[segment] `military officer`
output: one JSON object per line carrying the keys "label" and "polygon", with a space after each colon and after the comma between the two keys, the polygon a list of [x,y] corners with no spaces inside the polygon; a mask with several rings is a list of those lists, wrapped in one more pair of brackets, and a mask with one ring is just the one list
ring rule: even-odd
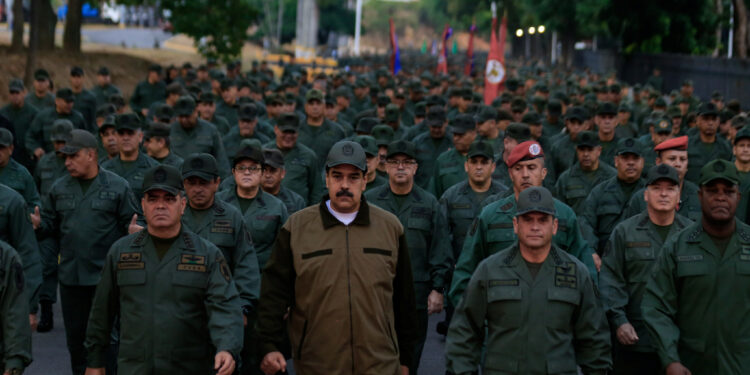
{"label": "military officer", "polygon": [[599,103],[594,120],[598,130],[598,135],[601,151],[599,159],[605,163],[614,166],[614,157],[616,153],[618,140],[625,137],[620,137],[617,131],[618,125],[616,116],[617,114],[617,106],[610,102]]}
{"label": "military officer", "polygon": [[96,97],[88,90],[84,89],[84,70],[77,66],[73,66],[70,71],[70,86],[74,96],[74,105],[73,109],[77,111],[81,114],[88,125],[93,128],[93,124],[95,124],[95,115],[97,107]]}
{"label": "military officer", "polygon": [[147,76],[145,80],[138,83],[134,90],[134,91],[130,98],[129,104],[132,111],[141,113],[142,115],[146,116],[150,105],[156,102],[163,101],[166,97],[166,85],[162,78],[162,70],[161,66],[155,64],[149,67]]}
{"label": "military officer", "polygon": [[738,171],[739,181],[741,196],[740,203],[737,209],[737,217],[747,223],[748,204],[750,195],[750,127],[746,126],[736,132],[733,142],[733,154],[735,158],[734,163]]}
{"label": "military officer", "polygon": [[557,175],[561,174],[572,166],[576,162],[575,153],[575,141],[578,134],[582,131],[586,130],[588,117],[588,113],[585,108],[576,106],[569,109],[565,114],[565,130],[567,131],[560,134],[556,141],[554,137],[550,140],[552,144],[550,152],[553,161],[552,165]]}
{"label": "military officer", "polygon": [[750,333],[747,319],[748,311],[745,298],[749,285],[746,280],[750,263],[750,227],[735,218],[735,209],[740,197],[736,167],[731,162],[719,159],[708,163],[700,170],[699,189],[702,212],[701,221],[693,223],[666,241],[647,283],[641,306],[646,325],[662,367],[669,374],[741,374],[750,371],[743,344]]}
{"label": "military officer", "polygon": [[243,140],[248,139],[257,139],[262,145],[270,141],[270,138],[259,132],[257,128],[258,122],[258,110],[256,104],[248,103],[240,106],[238,110],[238,115],[239,121],[237,126],[231,128],[227,134],[222,137],[227,155],[236,155],[240,148]]}
{"label": "military officer", "polygon": [[387,179],[386,163],[387,147],[392,141],[398,140],[393,138],[393,129],[386,125],[377,125],[372,128],[372,136],[376,139],[376,143],[378,147],[378,153],[379,163],[377,169],[377,174]]}
{"label": "military officer", "polygon": [[74,96],[72,90],[68,89],[59,89],[56,94],[54,107],[41,110],[34,118],[26,134],[25,145],[27,151],[34,156],[35,160],[39,160],[44,153],[52,151],[53,148],[50,136],[52,125],[56,119],[66,119],[72,122],[74,128],[95,131],[94,127],[89,127],[80,113],[72,109],[74,102]]}
{"label": "military officer", "polygon": [[159,165],[148,171],[144,178],[144,196],[141,202],[148,228],[127,236],[114,243],[103,262],[101,281],[97,287],[86,332],[86,348],[88,352],[88,375],[104,375],[105,352],[109,343],[111,327],[118,313],[120,318],[120,342],[118,358],[118,373],[126,375],[159,373],[208,374],[231,375],[235,368],[235,361],[242,347],[240,301],[227,261],[217,247],[184,227],[180,220],[187,203],[181,192],[182,187],[180,172],[171,166]]}
{"label": "military officer", "polygon": [[144,140],[143,144],[146,154],[160,164],[175,166],[173,167],[180,169],[184,160],[170,151],[170,127],[168,124],[156,123],[151,123],[148,128],[144,133]]}
{"label": "military officer", "polygon": [[477,136],[476,127],[476,123],[473,115],[465,114],[460,114],[450,121],[453,141],[453,148],[443,152],[438,156],[430,187],[436,197],[441,197],[447,189],[466,179],[466,172],[464,168],[468,151]]}
{"label": "military officer", "polygon": [[200,118],[215,125],[219,131],[221,135],[225,135],[229,131],[231,127],[228,121],[223,117],[215,113],[217,109],[215,101],[217,100],[215,94],[211,92],[202,92],[196,101],[197,103],[197,108]]}
{"label": "military officer", "polygon": [[719,122],[718,111],[713,103],[705,103],[700,105],[697,118],[697,134],[689,136],[688,145],[688,170],[685,178],[689,181],[698,182],[700,168],[712,160],[719,159],[732,160],[732,151],[731,146],[727,140],[723,137],[717,137],[718,128]]}
{"label": "military officer", "polygon": [[[307,92],[305,96],[305,103],[304,108],[306,117],[301,122],[297,131],[299,135],[297,142],[308,147],[316,153],[317,157],[317,165],[322,165],[325,161],[325,157],[333,144],[345,138],[346,134],[340,125],[336,124],[325,118],[324,113],[324,103],[325,95],[321,90],[313,89]],[[316,200],[321,197],[315,197]]]}
{"label": "military officer", "polygon": [[365,196],[369,202],[390,212],[398,217],[405,229],[406,240],[409,248],[414,276],[414,287],[417,304],[417,315],[419,336],[416,345],[413,364],[409,368],[411,374],[416,374],[426,337],[428,315],[442,311],[445,289],[448,285],[452,251],[449,242],[442,239],[448,230],[445,218],[439,215],[439,206],[436,198],[416,184],[415,175],[418,167],[416,146],[411,142],[400,140],[388,144],[387,165],[389,184],[365,192]]}
{"label": "military officer", "polygon": [[589,131],[583,131],[577,136],[576,143],[576,150],[577,162],[567,170],[560,175],[555,185],[555,197],[572,208],[577,215],[581,215],[582,204],[594,187],[603,181],[609,179],[617,174],[617,170],[613,167],[605,163],[601,163],[600,159],[601,149],[600,140],[596,133]]}
{"label": "military officer", "polygon": [[215,126],[199,118],[196,109],[195,101],[189,96],[183,96],[177,102],[174,110],[179,120],[171,124],[170,140],[171,150],[178,156],[184,159],[195,153],[207,153],[212,155],[216,159],[219,166],[220,176],[225,177],[230,174],[230,170],[229,163],[225,149],[219,133]]}
{"label": "military officer", "polygon": [[119,154],[119,146],[117,142],[116,121],[116,115],[108,115],[99,127],[98,132],[98,154],[100,158],[100,162],[102,163],[107,160],[114,158]]}
{"label": "military officer", "polygon": [[63,315],[66,332],[66,339],[71,359],[71,367],[75,375],[83,374],[86,364],[86,351],[84,343],[87,322],[96,286],[99,282],[106,253],[114,242],[128,233],[132,220],[139,211],[138,205],[126,180],[107,170],[98,166],[97,139],[86,130],[73,129],[70,140],[60,151],[65,157],[65,165],[69,174],[57,180],[43,200],[41,216],[36,213],[32,215],[32,222],[38,229],[40,238],[53,237],[59,244],[60,263],[58,273]]}
{"label": "military officer", "polygon": [[642,194],[647,204],[646,211],[623,221],[615,227],[604,249],[600,279],[601,292],[611,329],[614,333],[614,374],[661,374],[661,365],[652,345],[650,336],[644,324],[640,306],[645,286],[654,264],[660,253],[664,242],[692,223],[689,219],[676,213],[680,192],[679,188],[680,180],[677,170],[666,164],[651,167],[646,178],[647,187]]}
{"label": "military officer", "polygon": [[41,203],[39,195],[33,178],[26,167],[10,157],[14,150],[14,141],[13,136],[10,131],[4,128],[0,128],[0,183],[4,184],[12,188],[22,195],[27,206],[29,212],[33,211],[34,207],[39,207]]}
{"label": "military officer", "polygon": [[261,188],[266,192],[272,195],[282,201],[286,207],[287,211],[290,215],[306,207],[304,198],[295,192],[282,185],[282,181],[285,177],[286,173],[283,154],[277,149],[263,149],[263,153],[265,164],[261,184]]}
{"label": "military officer", "polygon": [[52,87],[49,73],[44,69],[37,69],[34,73],[33,92],[29,92],[24,98],[25,102],[31,105],[41,111],[48,108],[55,108],[55,96],[51,93]]}
{"label": "military officer", "polygon": [[[452,303],[457,306],[463,294],[465,287],[480,261],[495,253],[512,245],[516,238],[511,230],[517,204],[517,197],[524,190],[533,186],[541,186],[546,174],[543,150],[536,141],[526,141],[514,147],[506,162],[508,166],[512,185],[512,194],[503,197],[485,206],[467,234],[461,253],[456,263],[449,295]],[[560,227],[553,239],[557,246],[577,258],[586,265],[595,281],[596,274],[591,249],[580,233],[578,219],[571,208],[558,200],[554,200]]]}
{"label": "military officer", "polygon": [[657,152],[653,149],[663,142],[673,138],[672,133],[673,126],[671,120],[666,117],[658,118],[648,117],[643,121],[649,124],[649,134],[646,134],[637,139],[642,146],[642,152],[644,159],[644,170],[648,170],[652,166],[656,165]]}
{"label": "military officer", "polygon": [[530,187],[519,194],[517,207],[512,223],[517,242],[482,261],[468,283],[465,294],[457,309],[446,339],[446,366],[457,374],[476,374],[479,366],[482,347],[485,342],[487,351],[482,373],[537,374],[557,373],[576,374],[579,366],[584,374],[604,374],[611,368],[610,343],[606,320],[598,300],[598,296],[587,267],[574,257],[552,243],[560,224],[556,216],[558,206],[549,191],[542,187]]}
{"label": "military officer", "polygon": [[38,111],[34,106],[26,102],[24,97],[26,90],[22,80],[18,79],[12,79],[9,84],[9,103],[0,109],[0,116],[3,116],[12,122],[15,130],[16,146],[13,157],[19,162],[31,170],[33,164],[25,147],[25,139],[26,133]]}
{"label": "military officer", "polygon": [[402,122],[401,117],[401,111],[398,105],[393,103],[391,103],[385,106],[385,114],[382,122],[394,129],[394,137],[397,139],[403,139],[405,136],[408,129]]}
{"label": "military officer", "polygon": [[108,98],[115,94],[122,94],[118,87],[111,83],[111,76],[109,68],[105,66],[103,66],[98,69],[96,79],[97,83],[91,91],[96,98],[97,108],[108,103]]}
{"label": "military officer", "polygon": [[119,152],[117,156],[102,163],[101,166],[125,179],[128,183],[136,199],[142,197],[142,189],[143,177],[146,171],[159,164],[159,163],[146,154],[140,151],[140,145],[143,135],[141,128],[141,121],[135,113],[118,114],[115,119],[116,127],[117,141],[119,148]]}
{"label": "military officer", "polygon": [[378,148],[374,137],[367,135],[362,135],[353,137],[352,141],[359,143],[365,151],[367,163],[367,171],[365,175],[367,189],[370,190],[388,183],[388,179],[382,176],[377,174],[377,167],[379,163]]}
{"label": "military officer", "polygon": [[497,111],[495,108],[488,106],[481,106],[476,116],[476,124],[477,122],[476,130],[478,134],[478,139],[484,140],[489,142],[493,145],[494,155],[502,155],[503,147],[503,140],[504,138],[501,130],[497,124]]}
{"label": "military officer", "polygon": [[416,147],[416,157],[419,167],[416,172],[415,181],[420,188],[427,189],[429,184],[430,179],[436,172],[436,163],[438,156],[453,146],[450,134],[447,133],[448,120],[445,113],[445,109],[441,106],[433,106],[429,109],[427,121],[428,131],[417,136],[413,139],[413,143]]}
{"label": "military officer", "polygon": [[28,306],[26,299],[24,273],[20,257],[14,249],[4,241],[0,241],[0,331],[4,334],[0,338],[0,367],[5,375],[20,375],[32,360],[31,331],[27,317],[29,313]]}
{"label": "military officer", "polygon": [[528,125],[521,123],[510,123],[503,134],[503,141],[502,154],[496,154],[496,167],[492,178],[507,186],[511,186],[512,182],[509,175],[507,161],[509,156],[517,145],[523,142],[529,141],[531,138],[531,134]]}

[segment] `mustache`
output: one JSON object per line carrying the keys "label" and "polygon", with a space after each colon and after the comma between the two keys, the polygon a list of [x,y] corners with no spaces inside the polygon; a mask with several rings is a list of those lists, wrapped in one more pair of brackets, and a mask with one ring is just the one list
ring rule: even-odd
{"label": "mustache", "polygon": [[336,193],[336,197],[340,197],[344,196],[348,197],[353,198],[353,194],[347,190],[340,190],[340,191]]}

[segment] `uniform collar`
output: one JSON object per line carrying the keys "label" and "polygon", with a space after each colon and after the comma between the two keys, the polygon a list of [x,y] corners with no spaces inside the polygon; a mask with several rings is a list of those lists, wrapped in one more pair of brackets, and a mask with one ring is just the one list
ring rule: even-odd
{"label": "uniform collar", "polygon": [[[334,226],[343,224],[329,212],[326,202],[329,198],[326,194],[320,201],[319,208],[324,229],[328,229]],[[355,218],[351,224],[367,226],[370,224],[369,206],[363,193],[361,197],[360,207]]]}

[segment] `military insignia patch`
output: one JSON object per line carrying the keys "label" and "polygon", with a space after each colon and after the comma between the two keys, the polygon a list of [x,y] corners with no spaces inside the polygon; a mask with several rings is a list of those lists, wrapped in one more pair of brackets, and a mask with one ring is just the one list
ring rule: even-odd
{"label": "military insignia patch", "polygon": [[720,173],[725,171],[726,169],[726,165],[725,167],[724,163],[718,162],[714,164],[713,169],[715,172],[719,172]]}
{"label": "military insignia patch", "polygon": [[163,168],[158,168],[154,173],[154,182],[158,183],[162,183],[166,181],[167,173]]}
{"label": "military insignia patch", "polygon": [[489,287],[506,286],[518,286],[519,284],[519,280],[517,279],[507,279],[503,280],[489,280],[489,284],[488,282]]}
{"label": "military insignia patch", "polygon": [[120,270],[137,270],[144,269],[145,267],[145,263],[143,262],[118,262],[117,265],[117,269]]}
{"label": "military insignia patch", "polygon": [[345,156],[352,156],[354,152],[354,151],[353,147],[349,144],[345,144],[342,148],[342,154]]}
{"label": "military insignia patch", "polygon": [[528,197],[530,202],[535,203],[537,203],[541,201],[541,195],[539,191],[538,190],[534,190],[530,192]]}
{"label": "military insignia patch", "polygon": [[205,256],[201,256],[190,254],[182,254],[181,257],[181,264],[185,264],[204,265],[206,264],[206,258]]}
{"label": "military insignia patch", "polygon": [[531,154],[533,156],[537,156],[541,153],[541,149],[539,145],[540,144],[534,143],[529,146],[529,154]]}
{"label": "military insignia patch", "polygon": [[627,147],[633,147],[635,143],[635,141],[631,138],[626,140],[625,139],[624,145]]}
{"label": "military insignia patch", "polygon": [[201,169],[204,167],[204,163],[202,159],[198,158],[196,158],[191,161],[191,167],[194,169]]}
{"label": "military insignia patch", "polygon": [[577,286],[576,268],[575,263],[571,262],[564,263],[566,264],[556,266],[555,271],[555,286],[560,287],[565,287],[575,289]]}
{"label": "military insignia patch", "polygon": [[122,262],[140,262],[142,258],[142,254],[139,252],[124,252],[126,253],[121,253],[120,256],[119,261]]}
{"label": "military insignia patch", "polygon": [[669,168],[666,164],[662,164],[657,168],[657,172],[661,175],[667,175],[669,172]]}
{"label": "military insignia patch", "polygon": [[206,272],[206,267],[205,265],[185,264],[181,264],[183,263],[179,264],[178,263],[177,270],[180,271],[203,272]]}
{"label": "military insignia patch", "polygon": [[230,281],[231,277],[231,272],[226,261],[224,257],[220,257],[219,260],[219,265],[221,273],[225,279],[226,281]]}

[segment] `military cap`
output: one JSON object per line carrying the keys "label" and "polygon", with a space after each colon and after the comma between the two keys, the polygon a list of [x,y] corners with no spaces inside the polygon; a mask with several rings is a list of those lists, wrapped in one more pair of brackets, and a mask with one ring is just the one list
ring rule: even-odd
{"label": "military cap", "polygon": [[74,76],[79,77],[84,76],[84,71],[81,67],[77,66],[75,66],[71,68],[70,72],[70,76]]}
{"label": "military cap", "polygon": [[462,96],[461,89],[457,87],[449,87],[447,91],[447,97],[451,98],[456,97],[460,97]]}
{"label": "military cap", "polygon": [[376,102],[377,106],[384,107],[391,103],[391,98],[384,94],[379,94],[377,97]]}
{"label": "military cap", "polygon": [[396,122],[399,120],[400,110],[398,106],[398,105],[391,103],[386,106],[385,110],[385,114],[384,118],[385,122]]}
{"label": "military cap", "polygon": [[352,94],[349,88],[345,86],[340,86],[340,87],[335,90],[334,89],[333,96],[334,98],[343,97],[348,98],[346,99],[351,98]]}
{"label": "military cap", "polygon": [[541,125],[542,121],[541,115],[535,111],[530,111],[523,115],[521,122],[526,124],[530,126],[531,125]]}
{"label": "military cap", "polygon": [[387,158],[390,158],[398,154],[402,154],[407,156],[409,158],[416,159],[416,147],[412,142],[404,140],[397,140],[388,144],[387,151]]}
{"label": "military cap", "polygon": [[54,142],[66,142],[70,139],[72,130],[75,129],[71,121],[66,119],[58,119],[53,122],[51,133],[51,140]]}
{"label": "military cap", "polygon": [[222,80],[225,78],[225,74],[221,71],[216,69],[212,69],[209,73],[209,77],[213,80],[221,81]]}
{"label": "military cap", "polygon": [[629,112],[627,113],[632,112],[632,108],[626,103],[621,103],[618,108],[618,112],[620,113]]}
{"label": "military cap", "polygon": [[96,139],[92,134],[85,130],[81,129],[73,129],[71,132],[71,137],[69,141],[67,141],[65,146],[61,148],[60,152],[67,155],[71,155],[77,153],[79,150],[87,148],[95,149],[98,147],[98,143]]}
{"label": "military cap", "polygon": [[280,95],[273,93],[271,94],[270,94],[265,97],[265,101],[268,105],[279,104],[283,104],[283,100]]}
{"label": "military cap", "polygon": [[168,193],[176,196],[180,194],[183,189],[182,178],[179,170],[173,166],[161,164],[153,167],[144,173],[142,186],[144,194],[156,190],[162,190]]}
{"label": "military cap", "polygon": [[167,95],[182,95],[184,91],[183,87],[180,83],[175,81],[166,86],[166,91]]}
{"label": "military cap", "polygon": [[[296,104],[297,102],[297,96],[294,94],[290,92],[289,92],[284,95],[284,101],[288,104]],[[323,98],[321,98],[321,103],[323,100]]]}
{"label": "military cap", "polygon": [[176,116],[190,116],[194,113],[196,105],[194,99],[190,96],[181,96],[175,104],[174,108]]}
{"label": "military cap", "polygon": [[37,69],[34,73],[33,75],[35,80],[38,81],[49,80],[50,76],[48,72],[44,69]]}
{"label": "military cap", "polygon": [[283,132],[288,131],[292,131],[297,132],[299,127],[299,123],[300,121],[298,115],[294,113],[283,113],[279,118],[277,122],[278,129]]}
{"label": "military cap", "polygon": [[12,134],[9,129],[4,128],[0,128],[0,146],[5,147],[9,147],[13,145],[14,139]]}
{"label": "military cap", "polygon": [[125,113],[123,114],[116,115],[115,122],[115,126],[117,131],[124,130],[130,130],[134,131],[141,128],[141,119],[134,113]]}
{"label": "military cap", "polygon": [[621,85],[615,83],[609,86],[608,89],[610,93],[620,93],[622,90]]}
{"label": "military cap", "polygon": [[110,71],[107,66],[103,66],[99,68],[97,72],[97,75],[105,76],[109,76],[110,75]]}
{"label": "military cap", "polygon": [[742,115],[737,115],[732,118],[731,122],[731,126],[734,128],[739,129],[744,128],[747,123],[748,123],[748,119],[746,116]]}
{"label": "military cap", "polygon": [[362,147],[365,153],[368,157],[377,156],[378,154],[378,146],[376,142],[375,138],[369,135],[359,135],[354,137],[353,137],[352,141],[359,143]]}
{"label": "military cap", "polygon": [[125,106],[126,105],[124,97],[120,94],[118,93],[114,93],[116,94],[111,94],[108,98],[108,102],[111,104],[115,105],[117,108],[121,108]]}
{"label": "military cap", "polygon": [[174,109],[165,103],[162,103],[155,108],[155,116],[158,120],[166,122],[170,122],[174,116]]}
{"label": "military cap", "polygon": [[441,126],[445,123],[446,119],[446,113],[444,107],[438,105],[434,105],[429,108],[426,117],[426,121],[428,126],[433,126],[437,127]]}
{"label": "military cap", "polygon": [[679,108],[675,107],[671,107],[667,109],[667,117],[671,118],[682,117],[682,114]]}
{"label": "military cap", "polygon": [[361,117],[357,123],[356,132],[359,133],[371,134],[374,127],[379,124],[379,120],[374,117]]}
{"label": "military cap", "polygon": [[716,108],[715,104],[709,102],[707,103],[702,103],[699,108],[698,111],[698,115],[701,116],[718,116],[719,113],[717,108]]}
{"label": "military cap", "polygon": [[584,121],[588,118],[588,114],[586,112],[585,108],[584,108],[580,106],[576,106],[571,108],[565,113],[565,121],[574,119],[582,122]]}
{"label": "military cap", "polygon": [[621,155],[630,153],[635,155],[642,156],[639,143],[635,138],[623,138],[618,142],[616,150],[616,155]]}
{"label": "military cap", "polygon": [[220,81],[220,90],[223,91],[229,90],[232,87],[237,87],[237,83],[235,80],[228,78],[222,78]]}
{"label": "military cap", "polygon": [[22,92],[26,89],[25,88],[23,81],[20,79],[12,79],[9,83],[9,92],[12,93],[17,93]]}
{"label": "military cap", "polygon": [[689,104],[689,102],[686,97],[678,96],[672,103],[677,105],[685,103],[685,104]]}
{"label": "military cap", "polygon": [[427,97],[426,102],[429,112],[429,107],[436,105],[444,107],[446,104],[446,102],[444,98],[440,96],[436,95],[432,95]]}
{"label": "military cap", "polygon": [[719,113],[719,118],[721,123],[725,122],[730,121],[735,114],[731,111],[725,108],[726,109],[722,109]]}
{"label": "military cap", "polygon": [[667,107],[667,104],[663,97],[658,97],[654,103],[654,107],[657,107],[661,108],[663,107]]}
{"label": "military cap", "polygon": [[718,91],[713,91],[711,98],[714,100],[723,100],[723,95]]}
{"label": "military cap", "polygon": [[741,106],[740,102],[736,99],[732,99],[727,102],[726,107],[736,113],[740,113],[741,111]]}
{"label": "military cap", "polygon": [[116,114],[111,114],[106,116],[102,124],[99,128],[99,130],[98,130],[100,134],[104,132],[108,127],[116,128]]}
{"label": "military cap", "polygon": [[68,88],[62,88],[57,90],[56,94],[56,98],[59,98],[64,100],[67,102],[73,102],[75,99],[72,89]]}
{"label": "military cap", "polygon": [[387,125],[381,124],[382,125],[377,125],[372,128],[371,135],[376,139],[376,143],[378,147],[382,146],[386,146],[390,144],[393,140],[394,132],[393,128]]}
{"label": "military cap", "polygon": [[537,83],[536,91],[544,93],[549,93],[549,89],[547,85],[543,83],[539,83],[538,85]]}
{"label": "military cap", "polygon": [[317,100],[321,102],[324,102],[325,96],[323,92],[317,89],[312,89],[307,92],[305,96],[305,101],[306,103],[312,100]]}
{"label": "military cap", "polygon": [[461,95],[462,99],[467,100],[472,100],[474,95],[473,90],[469,88],[465,88],[461,90]]}
{"label": "military cap", "polygon": [[736,167],[732,162],[722,159],[715,159],[702,167],[700,171],[699,185],[703,186],[717,179],[722,179],[727,181],[734,185],[739,184],[739,176]]}
{"label": "military cap", "polygon": [[252,103],[247,103],[241,105],[238,111],[238,116],[239,120],[249,121],[253,121],[257,118],[258,110],[256,105]]}
{"label": "military cap", "polygon": [[660,164],[651,167],[648,171],[646,177],[646,184],[651,185],[660,180],[666,179],[676,185],[679,185],[680,183],[679,175],[676,169],[666,164]]}
{"label": "military cap", "polygon": [[615,115],[618,113],[618,109],[616,105],[614,103],[610,102],[602,102],[604,103],[600,103],[597,109],[597,115]]}
{"label": "military cap", "polygon": [[737,132],[733,141],[734,144],[737,144],[739,140],[747,138],[750,138],[750,127],[747,127],[747,126],[742,128]]}
{"label": "military cap", "polygon": [[469,131],[476,129],[476,122],[473,115],[465,114],[458,114],[454,119],[450,121],[450,125],[451,129],[454,134],[464,134]]}
{"label": "military cap", "polygon": [[363,171],[367,171],[366,155],[365,151],[360,143],[353,141],[342,140],[333,145],[327,156],[325,165],[326,169],[346,164],[351,165]]}
{"label": "military cap", "polygon": [[526,141],[517,145],[510,154],[505,164],[509,167],[511,167],[520,161],[532,160],[538,158],[543,158],[544,154],[542,149],[538,142],[534,141]]}
{"label": "military cap", "polygon": [[492,146],[489,142],[484,141],[476,141],[471,144],[466,157],[471,158],[477,156],[482,156],[494,161],[494,150]]}
{"label": "military cap", "polygon": [[555,99],[551,99],[548,103],[546,108],[549,115],[554,115],[559,116],[562,112],[562,104],[560,100]]}
{"label": "military cap", "polygon": [[506,88],[510,91],[515,91],[517,90],[519,85],[519,81],[515,78],[510,78],[506,80],[505,84]]}
{"label": "military cap", "polygon": [[422,101],[417,103],[416,102],[414,109],[414,113],[415,117],[422,117],[422,118],[426,116],[426,102]]}
{"label": "military cap", "polygon": [[264,161],[266,165],[270,166],[274,168],[284,168],[284,158],[282,153],[280,150],[273,148],[275,149],[262,149]]}
{"label": "military cap", "polygon": [[162,70],[162,69],[161,65],[157,64],[154,64],[150,66],[148,70],[150,72],[155,72],[161,74]]}
{"label": "military cap", "polygon": [[668,117],[660,117],[662,118],[658,118],[654,119],[654,131],[659,134],[668,134],[672,132],[672,123],[670,118]]}
{"label": "military cap", "polygon": [[522,112],[527,108],[527,104],[525,100],[521,98],[514,98],[511,102],[511,111],[514,112]]}
{"label": "military cap", "polygon": [[213,180],[219,176],[218,164],[216,160],[212,155],[205,153],[194,153],[185,158],[181,169],[182,179],[187,179],[194,176],[207,181]]}
{"label": "military cap", "polygon": [[503,121],[507,120],[511,121],[514,119],[512,115],[508,112],[504,110],[499,110],[498,113],[497,117],[497,121]]}
{"label": "military cap", "polygon": [[368,87],[368,84],[366,80],[361,78],[356,80],[354,85],[356,89],[357,88],[363,88]]}
{"label": "military cap", "polygon": [[530,130],[528,125],[523,123],[510,123],[506,129],[504,134],[504,138],[511,138],[519,142],[524,142],[530,139],[531,135]]}
{"label": "military cap", "polygon": [[600,146],[600,141],[599,137],[597,133],[593,131],[582,131],[577,135],[576,140],[576,147],[595,147]]}
{"label": "military cap", "polygon": [[684,81],[683,79],[682,86],[688,86],[692,87],[693,85],[693,81],[689,79],[685,79]]}
{"label": "military cap", "polygon": [[556,215],[556,211],[553,197],[549,190],[544,187],[538,186],[533,186],[522,191],[519,195],[517,204],[516,217],[533,212],[537,212],[554,216]]}
{"label": "military cap", "polygon": [[496,120],[498,115],[497,110],[491,106],[481,105],[475,117],[475,119],[477,124],[480,124],[490,120]]}
{"label": "military cap", "polygon": [[237,164],[243,160],[251,160],[256,162],[260,164],[264,164],[265,162],[261,145],[257,143],[250,143],[246,144],[241,144],[242,146],[238,152],[233,156],[232,163],[233,169]]}
{"label": "military cap", "polygon": [[170,126],[166,124],[158,123],[155,122],[150,124],[144,135],[146,139],[154,138],[155,137],[162,138],[166,138],[170,137],[171,131]]}

